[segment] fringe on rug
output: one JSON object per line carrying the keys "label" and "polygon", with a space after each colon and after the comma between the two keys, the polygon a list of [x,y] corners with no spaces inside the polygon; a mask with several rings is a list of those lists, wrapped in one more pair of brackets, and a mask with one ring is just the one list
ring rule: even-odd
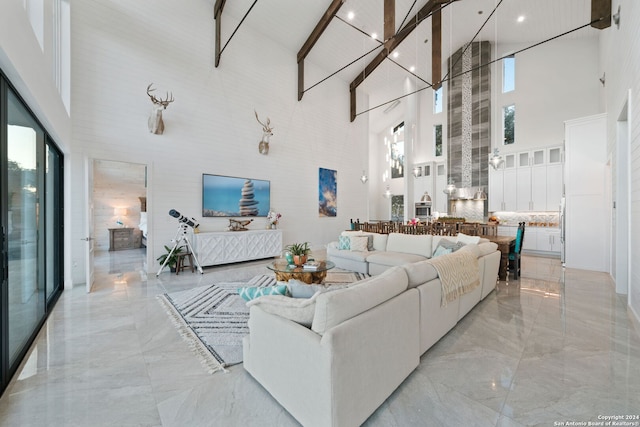
{"label": "fringe on rug", "polygon": [[225,369],[225,365],[220,363],[210,352],[201,341],[190,327],[186,325],[181,316],[176,310],[174,306],[168,301],[164,295],[158,295],[157,298],[169,316],[172,322],[182,337],[187,343],[191,351],[199,358],[201,363],[208,373],[212,374],[218,371],[229,372]]}

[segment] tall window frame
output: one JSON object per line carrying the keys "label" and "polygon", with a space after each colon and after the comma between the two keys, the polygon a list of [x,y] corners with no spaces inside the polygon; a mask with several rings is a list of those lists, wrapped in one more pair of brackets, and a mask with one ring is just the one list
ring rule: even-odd
{"label": "tall window frame", "polygon": [[515,131],[516,109],[516,104],[510,104],[503,107],[502,111],[503,135],[503,145],[511,145],[515,143]]}
{"label": "tall window frame", "polygon": [[510,92],[515,91],[515,80],[516,66],[515,55],[511,55],[506,57],[502,61],[502,93],[506,93]]}

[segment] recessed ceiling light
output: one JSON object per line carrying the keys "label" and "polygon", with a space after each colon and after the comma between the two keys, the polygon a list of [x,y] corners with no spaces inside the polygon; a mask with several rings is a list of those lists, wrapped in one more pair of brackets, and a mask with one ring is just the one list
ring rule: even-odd
{"label": "recessed ceiling light", "polygon": [[415,66],[412,66],[408,69],[413,73],[415,70]]}
{"label": "recessed ceiling light", "polygon": [[399,54],[399,52],[395,51],[394,51],[392,55],[394,58],[398,58]]}
{"label": "recessed ceiling light", "polygon": [[349,20],[353,20],[355,15],[353,11],[349,11],[351,12],[348,12],[347,17]]}
{"label": "recessed ceiling light", "polygon": [[371,38],[377,40],[377,33],[372,33],[371,36]]}
{"label": "recessed ceiling light", "polygon": [[517,22],[520,23],[524,21],[525,20],[525,16],[524,15],[520,15],[517,19]]}

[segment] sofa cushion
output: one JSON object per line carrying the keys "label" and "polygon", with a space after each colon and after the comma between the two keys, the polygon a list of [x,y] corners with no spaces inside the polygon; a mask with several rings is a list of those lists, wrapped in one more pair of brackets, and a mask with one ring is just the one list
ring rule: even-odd
{"label": "sofa cushion", "polygon": [[431,257],[432,253],[432,235],[414,235],[399,233],[390,233],[388,237],[386,251],[391,252],[396,252],[410,254],[420,255],[427,258]]}
{"label": "sofa cushion", "polygon": [[430,281],[438,278],[438,273],[429,260],[426,260],[418,262],[403,265],[402,267],[405,271],[408,277],[408,287],[411,288],[419,286]]}
{"label": "sofa cushion", "polygon": [[307,327],[311,326],[314,316],[317,297],[323,292],[318,291],[310,298],[293,298],[281,295],[269,295],[249,301],[246,305],[250,307],[255,305],[260,307],[268,313],[274,314],[300,324]]}
{"label": "sofa cushion", "polygon": [[331,260],[331,257],[347,259],[360,262],[365,262],[367,257],[371,254],[376,253],[375,251],[369,252],[356,251],[346,250],[338,250],[333,248],[327,247],[327,254]]}
{"label": "sofa cushion", "polygon": [[468,251],[472,253],[476,258],[480,257],[482,253],[477,244],[467,244],[458,251]]}
{"label": "sofa cushion", "polygon": [[367,236],[350,236],[350,250],[353,251],[358,251],[363,252],[368,251],[368,243],[369,237]]}
{"label": "sofa cushion", "polygon": [[401,293],[407,289],[408,279],[404,269],[398,267],[394,267],[377,276],[357,282],[346,288],[319,294],[316,300],[315,315],[311,326],[312,330],[321,335],[335,326],[388,300]]}
{"label": "sofa cushion", "polygon": [[484,256],[494,252],[498,250],[498,246],[497,244],[493,242],[487,241],[486,243],[482,243],[478,244],[478,250],[479,248],[481,255],[479,256]]}
{"label": "sofa cushion", "polygon": [[339,250],[350,250],[350,237],[348,236],[341,236],[343,235],[339,236],[338,247]]}
{"label": "sofa cushion", "polygon": [[470,236],[462,233],[458,233],[456,240],[457,242],[461,242],[465,244],[478,244],[480,240],[480,236]]}
{"label": "sofa cushion", "polygon": [[428,258],[424,256],[406,253],[381,251],[379,252],[374,252],[367,256],[366,259],[368,263],[389,266],[400,266],[408,263],[419,262]]}
{"label": "sofa cushion", "polygon": [[259,297],[267,295],[286,295],[287,291],[286,285],[276,285],[278,286],[260,287],[244,287],[238,288],[238,294],[246,301],[250,301]]}
{"label": "sofa cushion", "polygon": [[379,251],[385,251],[387,246],[388,234],[383,234],[375,233],[373,236],[373,249]]}

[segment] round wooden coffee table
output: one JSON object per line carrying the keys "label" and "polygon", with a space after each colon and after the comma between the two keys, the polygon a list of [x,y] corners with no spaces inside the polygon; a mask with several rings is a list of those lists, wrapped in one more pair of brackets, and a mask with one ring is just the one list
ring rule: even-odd
{"label": "round wooden coffee table", "polygon": [[327,275],[327,271],[334,268],[335,264],[330,261],[317,261],[318,264],[316,268],[312,269],[304,267],[298,267],[294,265],[290,265],[284,260],[278,260],[267,265],[267,268],[275,272],[276,281],[288,281],[291,279],[295,279],[308,284],[321,284]]}

